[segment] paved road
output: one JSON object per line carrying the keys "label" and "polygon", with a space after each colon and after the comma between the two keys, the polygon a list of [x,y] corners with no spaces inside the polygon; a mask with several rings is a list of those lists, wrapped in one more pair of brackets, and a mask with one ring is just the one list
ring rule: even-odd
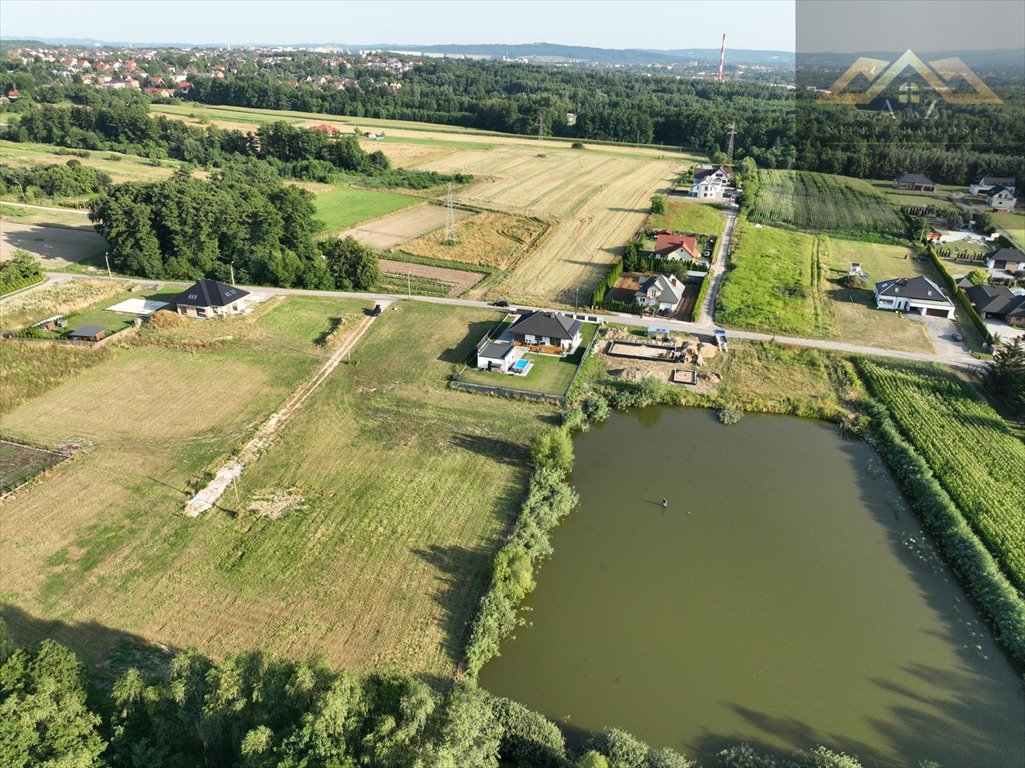
{"label": "paved road", "polygon": [[706,296],[703,305],[699,308],[698,325],[712,326],[715,302],[726,272],[725,268],[735,222],[737,218],[737,208],[732,206],[727,209],[727,220],[725,224],[721,241],[717,250],[716,260],[710,267],[709,275],[705,279],[711,278],[713,282]]}
{"label": "paved road", "polygon": [[[985,363],[967,355],[957,359],[950,359],[943,355],[905,352],[820,339],[792,337],[746,331],[728,330],[729,337],[737,339],[768,341],[784,344],[809,347],[855,354],[872,355],[899,359],[938,363],[950,366],[972,369],[984,367]],[[378,302],[409,300],[446,305],[484,308],[491,305],[481,301],[446,297],[412,296],[367,292],[348,292],[255,286],[239,286],[246,290],[267,295],[287,295],[358,298]],[[658,325],[682,332],[711,337],[716,326],[712,323],[690,322],[658,318]],[[650,327],[652,319],[624,313],[597,313],[585,312],[590,316],[595,316],[605,321],[635,327]],[[133,278],[112,278],[125,279],[140,285],[157,285],[162,287],[189,286],[187,282],[149,280]],[[50,280],[79,279],[109,279],[66,273],[47,273]],[[529,307],[518,305],[526,309],[545,309],[542,307]]]}

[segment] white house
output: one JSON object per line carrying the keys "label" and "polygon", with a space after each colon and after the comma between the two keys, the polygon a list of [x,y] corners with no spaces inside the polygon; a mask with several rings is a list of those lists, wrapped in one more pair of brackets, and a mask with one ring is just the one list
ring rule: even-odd
{"label": "white house", "polygon": [[695,170],[691,191],[691,196],[704,199],[722,200],[731,178],[731,170],[724,166],[718,168],[700,167]]}
{"label": "white house", "polygon": [[205,318],[238,314],[247,311],[250,293],[245,290],[210,279],[201,279],[177,296],[174,300],[178,314],[192,317]]}
{"label": "white house", "polygon": [[955,309],[953,304],[933,281],[923,276],[911,278],[897,278],[876,283],[874,292],[877,308],[882,309],[917,313],[923,315],[953,319]]}
{"label": "white house", "polygon": [[477,357],[477,369],[507,372],[522,358],[526,351],[525,347],[505,342],[489,342],[484,343],[478,350]]}
{"label": "white house", "polygon": [[983,195],[988,193],[994,186],[1002,186],[1010,191],[1013,196],[1015,189],[1015,179],[1010,177],[983,177],[979,183],[969,185],[969,191],[971,195]]}
{"label": "white house", "polygon": [[674,275],[656,275],[649,278],[642,283],[639,290],[635,294],[635,302],[644,307],[666,312],[674,312],[682,301],[684,294],[684,283]]}
{"label": "white house", "polygon": [[1025,255],[1020,250],[1012,248],[1002,248],[988,254],[984,257],[984,262],[987,269],[1005,270],[1008,272],[1015,272],[1021,270],[1025,270]]}
{"label": "white house", "polygon": [[986,195],[987,205],[991,208],[1001,211],[1010,211],[1015,207],[1016,201],[1013,192],[1013,187],[1009,189],[1001,185],[997,185],[989,189]]}

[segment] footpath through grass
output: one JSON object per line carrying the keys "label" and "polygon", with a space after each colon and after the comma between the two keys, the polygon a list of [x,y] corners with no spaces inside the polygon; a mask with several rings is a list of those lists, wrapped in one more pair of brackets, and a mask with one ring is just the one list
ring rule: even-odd
{"label": "footpath through grass", "polygon": [[926,460],[940,482],[1018,589],[1025,590],[1025,444],[1011,434],[1001,417],[965,383],[948,370],[935,366],[912,366],[872,360],[858,360],[858,369],[871,394],[885,405],[904,436]]}

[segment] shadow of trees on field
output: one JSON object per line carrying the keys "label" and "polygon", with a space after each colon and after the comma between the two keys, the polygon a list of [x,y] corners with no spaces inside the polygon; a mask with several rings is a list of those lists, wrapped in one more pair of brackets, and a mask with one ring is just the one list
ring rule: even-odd
{"label": "shadow of trees on field", "polygon": [[[36,255],[43,260],[46,268],[45,260],[81,261],[88,253],[75,254],[73,249],[87,246],[86,251],[102,251],[107,242],[89,225],[79,227],[57,227],[36,225],[24,230],[11,229],[5,226],[2,236],[3,240],[13,248],[22,248]],[[81,241],[72,244],[73,240]]]}
{"label": "shadow of trees on field", "polygon": [[459,364],[467,362],[470,356],[475,350],[477,345],[483,337],[497,325],[497,321],[476,321],[468,324],[467,332],[463,339],[458,345],[444,350],[438,358],[439,361],[450,363]]}
{"label": "shadow of trees on field", "polygon": [[529,453],[524,446],[508,440],[482,435],[462,433],[452,435],[451,442],[456,447],[473,452],[504,464],[516,466],[524,466],[529,458]]}

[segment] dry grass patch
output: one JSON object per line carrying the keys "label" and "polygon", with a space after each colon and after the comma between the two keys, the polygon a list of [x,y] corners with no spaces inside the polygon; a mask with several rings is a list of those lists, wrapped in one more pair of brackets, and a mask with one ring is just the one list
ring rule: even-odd
{"label": "dry grass patch", "polygon": [[29,292],[17,295],[0,303],[0,331],[18,330],[37,321],[59,314],[68,314],[82,309],[105,299],[113,297],[125,290],[127,284],[119,281],[83,280],[74,279],[60,281]]}
{"label": "dry grass patch", "polygon": [[443,243],[445,232],[442,228],[402,245],[402,250],[411,255],[505,269],[514,263],[546,228],[544,223],[537,220],[495,212],[485,211],[462,222],[458,227],[458,244],[450,245]]}

